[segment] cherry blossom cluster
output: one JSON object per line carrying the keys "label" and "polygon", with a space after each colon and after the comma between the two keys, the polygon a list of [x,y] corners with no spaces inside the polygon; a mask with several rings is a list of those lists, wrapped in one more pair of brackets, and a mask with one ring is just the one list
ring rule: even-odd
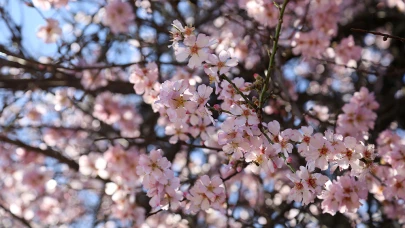
{"label": "cherry blossom cluster", "polygon": [[[81,72],[76,73],[76,76],[79,78],[82,85],[85,90],[93,91],[107,86],[110,81],[127,81],[127,77],[126,72],[122,71],[122,69],[118,68],[112,68],[104,69],[100,63],[94,63],[94,61],[90,61],[81,59],[77,62],[79,66],[86,69]],[[99,54],[96,50],[94,54],[96,58]],[[89,69],[85,68],[89,67]]]}
{"label": "cherry blossom cluster", "polygon": [[159,93],[161,84],[159,83],[158,76],[159,72],[156,63],[152,62],[143,67],[138,66],[140,65],[134,65],[131,70],[131,73],[129,77],[129,82],[134,84],[135,93],[142,96],[144,102],[151,105],[155,111],[159,108],[157,106],[155,103]]}
{"label": "cherry blossom cluster", "polygon": [[[310,20],[312,30],[305,32],[300,31],[295,33],[292,43],[294,55],[302,54],[303,57],[309,59],[313,57],[318,58],[329,58],[331,57],[335,59],[336,63],[343,64],[347,64],[351,62],[351,66],[356,66],[356,61],[360,60],[362,48],[355,45],[354,41],[352,36],[342,39],[338,45],[334,49],[334,53],[333,54],[325,52],[329,47],[331,38],[337,35],[340,12],[341,12],[339,8],[347,7],[344,2],[328,1],[321,0],[323,1],[312,1],[311,6],[306,13],[305,17]],[[349,0],[347,4],[350,5]]]}
{"label": "cherry blossom cluster", "polygon": [[353,36],[349,36],[349,37],[342,39],[339,44],[335,48],[335,62],[339,64],[348,64],[352,61],[357,61],[361,59],[362,48],[360,46],[356,46],[354,41]]}
{"label": "cherry blossom cluster", "polygon": [[205,175],[200,178],[190,190],[190,192],[187,196],[187,199],[190,200],[190,206],[189,210],[193,213],[195,213],[201,210],[207,210],[211,208],[216,210],[223,211],[225,210],[224,205],[226,196],[223,186],[222,188],[223,183],[219,176],[214,176],[211,178]]}
{"label": "cherry blossom cluster", "polygon": [[217,42],[203,33],[194,36],[194,27],[184,26],[176,19],[173,23],[173,27],[171,31],[173,44],[172,45],[173,49],[174,49],[177,61],[185,61],[189,56],[188,66],[191,68],[195,68],[201,66],[205,62],[212,67],[211,69],[214,74],[224,74],[228,72],[230,67],[233,67],[237,65],[237,60],[234,58],[230,58],[229,52],[222,50],[218,56],[214,54],[209,54],[209,47]]}
{"label": "cherry blossom cluster", "polygon": [[320,195],[323,188],[326,182],[329,181],[329,178],[319,173],[313,173],[314,169],[309,170],[305,167],[301,166],[299,170],[292,174],[287,175],[290,180],[294,183],[294,187],[291,190],[289,197],[289,199],[297,202],[301,202],[306,205],[314,201],[315,197]]}
{"label": "cherry blossom cluster", "polygon": [[138,137],[140,133],[139,131],[139,127],[143,120],[134,107],[128,104],[125,104],[120,97],[109,92],[105,92],[97,96],[94,107],[93,116],[102,121],[108,124],[116,126],[120,129],[122,136],[127,137]]}
{"label": "cherry blossom cluster", "polygon": [[279,15],[279,11],[271,0],[248,0],[244,1],[238,1],[239,7],[246,10],[249,17],[251,17],[262,25],[267,26],[271,28],[276,26],[278,22]]}
{"label": "cherry blossom cluster", "polygon": [[405,167],[405,141],[398,136],[395,132],[388,130],[381,132],[377,140],[378,146],[378,153],[381,157],[382,163],[390,165],[384,172],[376,173],[376,175],[379,174],[380,180],[387,184],[384,187],[383,194],[386,199],[390,199],[396,197],[405,200],[405,187],[404,183],[405,177],[404,173]]}
{"label": "cherry blossom cluster", "polygon": [[140,152],[138,148],[132,147],[124,149],[121,145],[114,145],[116,146],[111,146],[102,154],[96,152],[92,152],[87,155],[82,155],[79,160],[80,168],[80,172],[85,175],[89,176],[105,178],[109,178],[114,181],[117,186],[121,186],[121,188],[129,190],[133,190],[140,185],[139,177],[136,173],[136,167],[138,166],[138,162],[132,160],[140,156]]}
{"label": "cherry blossom cluster", "polygon": [[149,155],[141,155],[137,169],[137,174],[143,176],[143,180],[142,182],[143,186],[147,191],[147,195],[152,198],[149,203],[153,208],[159,208],[163,207],[168,206],[173,209],[177,209],[178,208],[183,197],[181,192],[177,189],[180,187],[180,179],[175,176],[174,172],[170,169],[171,163],[163,156],[162,152],[159,148],[158,150],[152,150]]}
{"label": "cherry blossom cluster", "polygon": [[[329,167],[333,170],[339,167],[339,171],[350,171],[352,175],[364,179],[375,157],[373,146],[364,144],[358,136],[363,134],[373,127],[376,116],[373,111],[379,106],[374,99],[374,95],[364,88],[354,94],[350,103],[343,107],[345,114],[340,115],[338,121],[338,129],[357,131],[353,134],[336,134],[329,129],[325,134],[315,133],[313,128],[309,126],[303,126],[300,130],[288,129],[282,130],[278,121],[272,121],[268,123],[261,123],[253,105],[247,102],[244,96],[250,95],[252,84],[244,82],[243,78],[228,79],[227,76],[221,77],[224,73],[229,72],[229,68],[221,72],[222,65],[216,62],[224,62],[229,56],[221,57],[221,53],[228,53],[225,51],[220,53],[219,60],[213,61],[207,60],[208,44],[210,39],[203,34],[199,34],[196,39],[192,33],[194,29],[189,27],[184,27],[176,20],[172,31],[175,53],[179,60],[183,61],[190,56],[189,67],[194,68],[201,65],[205,60],[207,63],[204,68],[211,82],[215,82],[215,88],[218,95],[218,100],[223,100],[220,106],[214,106],[215,110],[222,112],[226,119],[219,125],[218,134],[218,144],[222,146],[222,151],[229,156],[228,169],[235,169],[240,172],[244,162],[248,164],[257,164],[266,174],[274,173],[277,168],[281,168],[283,163],[291,160],[290,156],[295,146],[300,156],[304,157],[307,163],[307,167],[300,166],[300,170],[288,177],[295,184],[288,199],[308,204],[314,201],[317,196],[321,196],[322,191],[325,184],[329,179],[324,175],[314,172],[315,168],[326,171]],[[182,120],[189,120],[193,123],[192,117],[185,117],[192,114],[196,108],[195,100],[192,99],[198,92],[185,81],[166,81],[162,85],[157,103],[164,104],[166,108],[162,114],[167,115],[170,122],[177,125],[173,128],[166,128],[166,134],[173,135],[170,141],[175,144],[178,140],[186,141],[190,140],[187,134],[188,125],[178,124]],[[362,197],[354,198],[355,204],[349,211],[359,208]],[[212,90],[203,99],[200,107],[204,107]],[[345,210],[346,204],[337,205],[338,210]],[[184,38],[184,46],[177,43]],[[205,202],[201,208],[206,208],[209,202]],[[206,91],[206,85],[198,86]],[[197,205],[204,201],[199,197]],[[333,212],[325,208],[325,212]],[[191,36],[192,42],[187,42]],[[211,112],[203,112],[207,115]],[[350,107],[353,112],[349,113]],[[348,43],[350,39],[343,42]],[[343,133],[339,130],[336,133]]]}
{"label": "cherry blossom cluster", "polygon": [[195,87],[191,86],[187,80],[180,80],[178,81],[165,81],[161,86],[159,96],[156,103],[160,104],[159,112],[163,116],[167,115],[168,119],[171,122],[165,126],[165,134],[171,135],[169,142],[175,144],[179,139],[186,142],[189,138],[188,134],[191,134],[195,137],[201,135],[201,139],[205,141],[209,139],[209,135],[213,132],[213,128],[208,126],[213,123],[210,118],[210,111],[205,106],[213,90],[212,88],[205,85],[199,85],[197,91],[195,91]]}
{"label": "cherry blossom cluster", "polygon": [[[16,216],[35,222],[45,222],[50,224],[54,224],[58,222],[62,222],[68,223],[76,216],[82,213],[79,203],[75,198],[74,190],[70,189],[58,184],[54,178],[55,172],[45,164],[45,156],[39,154],[34,151],[30,151],[26,149],[8,144],[2,144],[0,147],[0,170],[5,175],[0,184],[2,191],[2,204],[6,203],[10,204],[9,209]],[[18,161],[18,166],[14,164]]]}
{"label": "cherry blossom cluster", "polygon": [[87,155],[82,155],[79,160],[80,168],[81,173],[87,176],[99,177],[104,179],[108,179],[112,181],[107,183],[105,187],[105,193],[110,196],[113,201],[112,216],[127,221],[134,221],[138,224],[142,224],[144,220],[145,209],[136,205],[135,198],[136,193],[141,191],[140,187],[141,185],[141,176],[137,174],[139,163],[137,160],[140,156],[139,148],[133,147],[125,149],[119,145],[115,146],[110,146],[104,154],[93,152]]}
{"label": "cherry blossom cluster", "polygon": [[[344,31],[357,17],[357,12],[367,12],[372,0],[360,5],[355,0],[234,0],[220,1],[112,0],[98,1],[32,0],[21,6],[36,10],[45,22],[37,31],[36,36],[58,52],[51,56],[33,58],[26,44],[22,43],[20,23],[13,23],[14,16],[6,7],[0,8],[4,14],[0,20],[9,26],[12,48],[1,42],[0,47],[3,79],[0,100],[0,175],[0,218],[0,226],[61,226],[89,218],[95,227],[197,227],[201,226],[226,227],[299,226],[301,222],[309,227],[323,226],[322,212],[346,219],[355,224],[368,222],[370,227],[388,220],[399,227],[405,223],[405,145],[403,123],[396,113],[388,113],[385,122],[385,110],[401,102],[402,89],[398,89],[394,104],[385,105],[387,80],[396,90],[404,80],[386,76],[397,71],[388,66],[397,57],[391,53],[395,38],[387,35],[379,37],[376,32]],[[399,0],[378,1],[375,9],[405,12],[405,4]],[[383,11],[377,11],[383,22],[388,19]],[[16,223],[9,223],[7,219],[16,219]]]}
{"label": "cherry blossom cluster", "polygon": [[379,106],[377,102],[375,101],[374,94],[369,92],[366,88],[362,87],[359,92],[354,93],[353,97],[351,98],[349,103],[344,105],[342,109],[344,113],[339,115],[337,121],[337,125],[336,132],[343,135],[350,135],[362,141],[362,138],[369,130],[374,128],[374,123],[377,117],[376,113],[374,112]]}
{"label": "cherry blossom cluster", "polygon": [[82,75],[80,75],[81,81],[81,83],[85,89],[90,90],[95,90],[101,87],[107,86],[108,82],[105,70],[99,70],[95,69],[93,70],[87,70],[83,71]]}
{"label": "cherry blossom cluster", "polygon": [[32,2],[35,7],[38,7],[44,10],[49,10],[52,6],[56,8],[59,8],[64,7],[68,4],[69,0],[33,0]]}
{"label": "cherry blossom cluster", "polygon": [[116,34],[128,32],[129,28],[129,27],[133,22],[135,18],[135,14],[134,14],[132,6],[127,2],[120,0],[110,0],[105,8],[105,10],[103,18],[103,23],[104,25],[109,27],[110,28],[112,33]]}
{"label": "cherry blossom cluster", "polygon": [[47,24],[43,26],[40,27],[37,33],[38,38],[42,39],[45,43],[54,43],[58,40],[62,33],[62,29],[59,26],[59,22],[56,20],[51,18],[46,20]]}
{"label": "cherry blossom cluster", "polygon": [[378,146],[378,154],[382,157],[383,161],[391,165],[393,169],[401,170],[405,168],[405,144],[404,140],[399,137],[398,135],[393,132],[389,130],[387,130],[382,132],[377,140]]}
{"label": "cherry blossom cluster", "polygon": [[338,176],[337,179],[332,182],[328,181],[326,185],[326,189],[319,198],[323,199],[322,204],[322,208],[325,213],[329,213],[333,215],[338,211],[342,213],[349,212],[353,213],[357,211],[361,204],[360,200],[367,198],[367,194],[368,192],[366,186],[362,181],[358,181],[353,177],[346,175],[342,176]]}

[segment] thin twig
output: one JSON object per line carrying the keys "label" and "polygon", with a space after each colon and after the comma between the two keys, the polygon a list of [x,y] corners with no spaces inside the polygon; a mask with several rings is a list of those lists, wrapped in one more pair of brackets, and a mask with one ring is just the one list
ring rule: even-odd
{"label": "thin twig", "polygon": [[326,64],[331,64],[336,66],[341,67],[348,69],[352,69],[358,72],[369,74],[378,75],[378,72],[374,71],[369,71],[365,70],[350,66],[344,64],[340,64],[333,61],[319,58],[313,57],[311,58],[313,59],[322,62]]}
{"label": "thin twig", "polygon": [[[168,142],[168,139],[164,138],[160,138],[156,137],[156,138],[147,139],[144,137],[137,137],[133,138],[129,137],[123,137],[120,136],[116,137],[104,137],[95,139],[94,141],[111,140],[123,139],[128,140],[144,140],[146,141],[140,143],[150,143],[155,140],[157,141],[164,142]],[[183,141],[179,141],[178,143],[182,144],[180,145],[188,146],[192,148],[198,148],[214,150],[220,151],[222,150],[221,148],[211,147],[203,145],[199,145],[187,143]]]}
{"label": "thin twig", "polygon": [[154,212],[150,213],[149,212],[146,216],[146,218],[147,218],[158,213],[162,211],[162,209],[160,209]]}
{"label": "thin twig", "polygon": [[28,149],[28,150],[36,152],[55,159],[60,162],[66,164],[72,169],[76,171],[80,170],[79,169],[79,164],[74,160],[70,158],[64,156],[61,152],[50,149],[51,148],[43,149],[31,146],[17,139],[11,139],[5,136],[1,135],[0,136],[0,141],[4,142]]}
{"label": "thin twig", "polygon": [[384,41],[385,41],[389,38],[393,39],[398,40],[405,43],[405,38],[400,37],[388,34],[378,32],[355,28],[351,28],[350,30],[355,32],[368,33],[379,36],[382,36]]}
{"label": "thin twig", "polygon": [[7,208],[1,204],[0,203],[0,208],[1,208],[9,214],[16,220],[17,220],[23,224],[27,227],[31,228],[32,227],[28,221],[23,218],[18,216],[13,213]]}
{"label": "thin twig", "polygon": [[248,97],[240,91],[240,90],[227,76],[223,75],[221,75],[220,78],[225,80],[229,83],[231,84],[238,94],[242,96],[242,97],[245,101],[251,108],[256,109],[254,103],[248,99]]}
{"label": "thin twig", "polygon": [[269,87],[270,78],[271,72],[274,67],[275,58],[278,47],[278,43],[281,32],[281,31],[283,20],[284,13],[289,0],[284,0],[283,4],[280,10],[279,22],[278,23],[276,29],[275,35],[273,39],[273,44],[272,51],[270,55],[270,59],[269,64],[264,82],[264,85],[260,94],[259,99],[259,111],[261,115],[263,104],[264,106],[265,98],[265,94],[267,91]]}

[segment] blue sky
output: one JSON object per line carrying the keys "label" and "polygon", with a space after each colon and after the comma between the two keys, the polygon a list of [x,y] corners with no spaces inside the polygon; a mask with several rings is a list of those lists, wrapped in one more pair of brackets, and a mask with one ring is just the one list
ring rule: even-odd
{"label": "blue sky", "polygon": [[[4,1],[0,0],[0,5],[4,5],[6,11],[10,12],[11,16],[16,23],[22,27],[23,44],[31,55],[38,57],[41,56],[49,56],[51,57],[55,54],[57,46],[56,44],[46,44],[37,38],[36,34],[39,27],[46,24],[45,18],[52,18],[56,19],[61,23],[60,26],[64,31],[66,28],[66,24],[63,24],[64,19],[61,17],[72,19],[70,15],[65,8],[58,9],[42,10],[27,6],[23,0],[9,0],[4,3]],[[81,11],[86,13],[90,11],[93,13],[99,9],[95,0],[94,3],[74,2],[70,2],[68,6],[70,11],[75,12]],[[0,21],[0,28],[2,32],[0,35],[0,42],[3,44],[10,40],[11,36],[7,27],[1,19]]]}
{"label": "blue sky", "polygon": [[[11,0],[5,7],[17,23],[22,26],[23,43],[26,48],[31,52],[29,53],[35,55],[39,54],[45,55],[50,54],[55,51],[56,45],[54,44],[47,44],[40,42],[36,36],[37,31],[40,26],[46,24],[46,22],[37,11],[33,7],[29,7],[19,0]],[[10,32],[4,33],[2,32],[0,36],[0,42],[4,43],[10,39]],[[43,12],[44,16],[51,17],[55,12],[52,10],[45,12]],[[8,31],[5,24],[0,22],[0,29],[3,31]]]}

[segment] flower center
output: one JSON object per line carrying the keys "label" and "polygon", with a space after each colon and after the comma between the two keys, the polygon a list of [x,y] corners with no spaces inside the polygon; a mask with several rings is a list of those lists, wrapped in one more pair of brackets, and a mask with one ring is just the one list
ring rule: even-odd
{"label": "flower center", "polygon": [[195,28],[191,28],[186,26],[185,29],[184,33],[186,36],[190,36],[192,33],[194,29]]}
{"label": "flower center", "polygon": [[176,101],[175,102],[175,107],[177,108],[184,107],[184,105],[186,101],[181,97],[178,98],[172,100]]}
{"label": "flower center", "polygon": [[295,183],[295,186],[297,190],[302,190],[303,188],[303,184],[299,182],[300,183]]}
{"label": "flower center", "polygon": [[352,154],[353,156],[353,151],[349,149],[346,150],[346,155],[349,160],[351,160]]}
{"label": "flower center", "polygon": [[191,54],[198,54],[199,48],[197,45],[195,45],[191,47],[190,50]]}
{"label": "flower center", "polygon": [[219,61],[217,65],[219,69],[220,68],[221,68],[225,66],[225,63],[220,61],[220,63]]}
{"label": "flower center", "polygon": [[316,187],[316,183],[315,179],[311,178],[310,177],[307,181],[308,185],[314,188]]}
{"label": "flower center", "polygon": [[325,144],[322,148],[318,149],[318,150],[321,156],[322,155],[327,155],[328,151],[328,148],[326,148]]}

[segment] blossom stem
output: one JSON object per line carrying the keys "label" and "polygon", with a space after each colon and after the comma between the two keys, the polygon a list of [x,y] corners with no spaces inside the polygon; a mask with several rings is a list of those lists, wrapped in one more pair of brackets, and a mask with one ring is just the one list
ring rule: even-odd
{"label": "blossom stem", "polygon": [[[283,153],[278,154],[284,159],[286,166],[288,166],[290,170],[294,173],[295,173],[295,169],[289,164],[288,165],[287,159],[284,155]],[[259,128],[262,133],[266,138],[271,145],[272,141],[271,140],[264,130],[262,126]]]}
{"label": "blossom stem", "polygon": [[274,67],[275,58],[278,47],[278,43],[281,31],[281,27],[282,27],[284,13],[289,0],[284,0],[284,1],[280,9],[279,21],[277,25],[275,35],[272,40],[273,40],[273,44],[272,51],[270,55],[269,65],[267,71],[263,87],[259,97],[259,112],[262,112],[262,108],[266,100],[265,97],[266,91],[267,91],[269,87],[270,77],[271,72]]}
{"label": "blossom stem", "polygon": [[389,38],[401,41],[401,42],[405,43],[405,38],[404,38],[397,36],[392,35],[378,32],[374,31],[370,31],[362,29],[355,28],[351,28],[350,30],[355,32],[368,33],[379,36],[382,36],[384,41],[385,41]]}
{"label": "blossom stem", "polygon": [[224,80],[225,80],[230,83],[237,92],[238,94],[242,96],[242,97],[245,101],[252,109],[256,110],[256,107],[254,103],[248,99],[248,97],[240,91],[240,90],[227,76],[223,75],[221,75],[220,78]]}
{"label": "blossom stem", "polygon": [[12,212],[5,206],[4,207],[1,203],[0,206],[0,208],[4,210],[5,212],[9,214],[15,219],[19,221],[27,227],[31,228],[32,227],[28,221],[23,218],[18,216]]}
{"label": "blossom stem", "polygon": [[293,172],[291,173],[295,173],[296,172],[294,168],[289,164],[288,165],[287,159],[283,153],[280,153],[280,156],[284,159],[286,166]]}

